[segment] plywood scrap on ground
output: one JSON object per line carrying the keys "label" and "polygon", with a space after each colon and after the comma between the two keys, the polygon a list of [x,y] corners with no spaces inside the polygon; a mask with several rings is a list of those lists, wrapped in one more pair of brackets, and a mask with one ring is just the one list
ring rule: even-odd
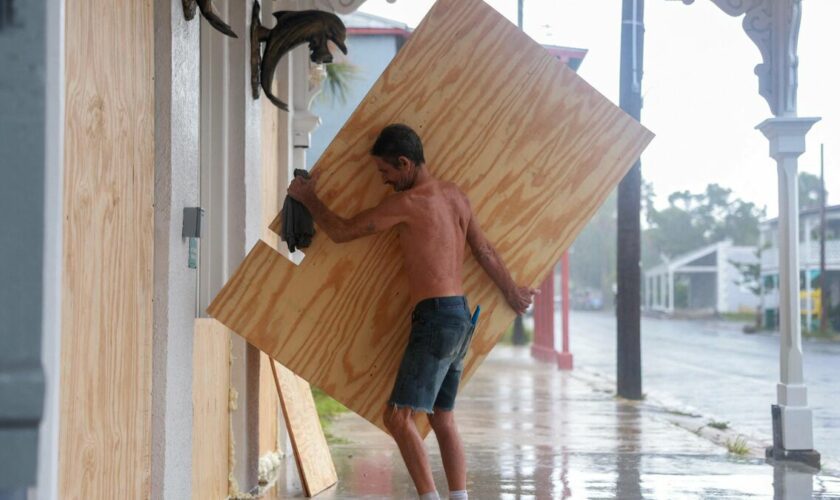
{"label": "plywood scrap on ground", "polygon": [[297,466],[306,495],[312,497],[333,485],[337,482],[337,474],[317,412],[314,399],[308,383],[280,364],[272,362],[272,369],[280,396],[285,421],[294,452]]}
{"label": "plywood scrap on ground", "polygon": [[[640,155],[651,134],[481,0],[439,0],[365,98],[314,167],[321,173],[318,193],[328,206],[345,218],[379,203],[390,191],[381,182],[368,152],[382,126],[396,122],[407,123],[422,135],[429,169],[435,177],[456,183],[469,197],[478,220],[519,284],[535,286],[544,280],[564,251]],[[407,341],[411,306],[395,230],[339,245],[319,231],[300,266],[294,265],[263,242],[258,242],[207,311],[249,342],[382,429],[382,415]],[[472,305],[481,304],[483,313],[466,360],[463,381],[467,381],[515,317],[500,292],[469,253],[463,269],[464,289]],[[429,430],[422,414],[417,418],[424,434]]]}

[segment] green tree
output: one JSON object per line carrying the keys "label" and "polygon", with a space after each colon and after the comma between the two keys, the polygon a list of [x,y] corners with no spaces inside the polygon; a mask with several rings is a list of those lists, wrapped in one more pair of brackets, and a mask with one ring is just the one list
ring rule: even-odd
{"label": "green tree", "polygon": [[570,251],[570,279],[572,288],[590,288],[600,290],[607,304],[612,294],[612,286],[616,278],[616,192],[613,191],[575,240]]}
{"label": "green tree", "polygon": [[740,277],[735,283],[744,286],[754,295],[759,298],[760,304],[756,307],[755,318],[755,322],[753,326],[744,328],[744,332],[749,333],[753,333],[761,329],[762,325],[762,317],[761,312],[763,308],[761,301],[763,300],[761,282],[761,257],[763,249],[768,247],[757,247],[755,251],[756,262],[752,263],[739,262],[730,260],[729,262],[738,270]]}
{"label": "green tree", "polygon": [[643,249],[643,263],[648,266],[660,262],[663,257],[670,258],[707,245],[706,228],[699,224],[691,210],[686,210],[677,206],[670,200],[671,205],[665,209],[656,211],[650,215],[651,225],[644,233],[643,241],[646,245]]}
{"label": "green tree", "polygon": [[349,91],[352,86],[353,82],[360,78],[360,68],[347,60],[331,63],[325,64],[325,78],[322,93],[318,96],[322,101],[327,102],[346,104]]}
{"label": "green tree", "polygon": [[754,203],[732,198],[731,190],[716,184],[709,184],[703,193],[694,194],[688,191],[673,192],[668,198],[669,206],[661,211],[654,208],[652,201],[653,194],[652,187],[646,190],[651,199],[646,200],[646,214],[648,226],[643,235],[643,266],[649,267],[660,262],[663,257],[672,258],[709,244],[729,239],[737,245],[754,245],[758,243],[759,231],[758,227],[760,218],[764,216],[764,211],[756,207]]}
{"label": "green tree", "polygon": [[[819,176],[805,172],[800,172],[798,178],[798,185],[799,207],[800,211],[807,210],[818,210],[820,207],[820,180]],[[826,189],[825,194],[825,199],[828,199],[828,194]]]}

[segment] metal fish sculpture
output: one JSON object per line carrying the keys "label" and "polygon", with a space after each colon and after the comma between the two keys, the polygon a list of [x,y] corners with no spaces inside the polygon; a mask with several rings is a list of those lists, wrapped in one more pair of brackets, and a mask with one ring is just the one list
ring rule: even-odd
{"label": "metal fish sculpture", "polygon": [[[259,5],[256,0],[252,11],[251,40],[251,74],[253,99],[258,99],[260,85],[270,101],[283,110],[288,111],[288,105],[272,94],[271,87],[276,67],[283,55],[299,45],[309,43],[311,61],[317,63],[331,63],[333,59],[327,41],[331,41],[346,55],[347,49],[345,44],[346,34],[345,26],[335,14],[317,10],[295,11],[278,11],[273,14],[276,20],[275,27],[269,30],[260,24]],[[266,43],[264,51],[260,54],[260,43]]]}
{"label": "metal fish sculpture", "polygon": [[203,17],[217,30],[224,34],[233,38],[238,38],[229,25],[222,21],[211,0],[182,0],[186,20],[193,20],[197,5]]}

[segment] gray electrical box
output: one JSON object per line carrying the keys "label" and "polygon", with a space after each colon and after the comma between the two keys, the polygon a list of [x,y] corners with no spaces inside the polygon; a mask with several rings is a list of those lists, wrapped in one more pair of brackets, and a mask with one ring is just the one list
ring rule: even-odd
{"label": "gray electrical box", "polygon": [[183,217],[182,238],[201,238],[201,224],[204,212],[203,208],[197,207],[185,207],[183,213]]}

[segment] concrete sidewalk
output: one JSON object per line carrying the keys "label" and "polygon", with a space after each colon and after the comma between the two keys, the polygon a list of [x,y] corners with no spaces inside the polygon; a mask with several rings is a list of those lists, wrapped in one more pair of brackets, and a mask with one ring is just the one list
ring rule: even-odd
{"label": "concrete sidewalk", "polygon": [[[816,474],[795,466],[769,465],[761,458],[733,456],[727,449],[675,423],[671,412],[652,401],[630,402],[615,397],[610,387],[581,371],[561,372],[551,365],[537,363],[530,357],[528,348],[497,346],[459,397],[456,413],[467,451],[469,493],[474,499],[517,498],[663,498],[840,498],[840,479],[828,470]],[[333,499],[376,498],[417,498],[396,446],[387,435],[352,413],[338,419],[330,431],[343,442],[331,445],[340,483],[317,497]],[[302,495],[293,460],[288,460],[288,470],[281,475],[274,493],[279,499]],[[439,492],[446,498],[447,488],[435,439],[430,434],[427,443]]]}

